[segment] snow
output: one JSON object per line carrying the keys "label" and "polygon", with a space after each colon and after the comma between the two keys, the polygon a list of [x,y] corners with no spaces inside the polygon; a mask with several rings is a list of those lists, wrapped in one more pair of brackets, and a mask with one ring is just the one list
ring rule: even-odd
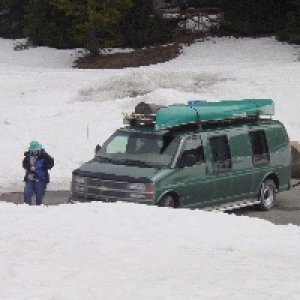
{"label": "snow", "polygon": [[[300,231],[298,226],[277,226],[265,221],[220,213],[185,210],[176,210],[122,203],[110,204],[96,203],[69,205],[62,205],[55,207],[32,207],[0,203],[0,300],[65,299],[262,299],[299,299],[300,257]],[[39,140],[55,159],[55,167],[51,172],[50,189],[68,189],[72,170],[92,157],[95,145],[103,142],[114,130],[122,125],[122,112],[130,111],[139,101],[152,101],[159,104],[181,103],[193,99],[205,99],[209,100],[255,98],[273,98],[276,105],[276,118],[284,122],[292,140],[300,140],[299,102],[300,86],[299,47],[278,43],[272,38],[250,39],[212,38],[184,49],[181,56],[167,63],[133,69],[115,70],[77,70],[72,68],[74,58],[78,56],[78,50],[59,50],[42,47],[17,52],[12,50],[15,41],[0,39],[0,132],[2,139],[0,146],[1,172],[0,192],[22,190],[23,171],[21,165],[23,154],[31,140]]]}
{"label": "snow", "polygon": [[0,146],[0,156],[5,158],[1,164],[0,169],[5,176],[1,181],[0,191],[21,190],[23,173],[20,162],[30,140],[38,140],[56,160],[56,166],[51,172],[52,182],[49,189],[68,189],[72,170],[92,157],[95,145],[103,142],[114,130],[122,125],[122,112],[130,111],[139,101],[150,101],[161,104],[181,103],[193,99],[205,99],[210,100],[256,98],[273,98],[276,104],[276,113],[275,117],[283,121],[292,140],[300,140],[298,112],[300,108],[298,97],[300,89],[299,47],[279,43],[272,38],[252,39],[212,38],[207,41],[197,43],[183,50],[183,54],[176,59],[166,63],[145,67],[116,70],[82,70],[72,69],[73,59],[78,56],[79,50],[59,50],[43,47],[13,52],[14,41],[0,39],[0,133],[3,141]]}
{"label": "snow", "polygon": [[92,203],[90,204],[62,205],[55,207],[32,207],[4,204],[0,205],[0,243],[1,247],[0,264],[1,299],[35,300],[62,299],[66,300],[99,299],[265,299],[299,299],[300,289],[298,282],[300,274],[300,228],[296,226],[276,226],[268,222],[218,213],[187,210],[177,210],[139,205],[119,203],[114,204]]}
{"label": "snow", "polygon": [[72,70],[73,60],[78,54],[79,50],[59,50],[42,47],[19,51],[13,51],[14,41],[0,39],[0,131],[3,141],[0,146],[0,156],[5,158],[0,167],[5,176],[0,185],[0,191],[22,190],[23,169],[19,167],[23,152],[27,149],[30,140],[38,140],[56,160],[56,165],[51,174],[53,179],[49,189],[68,189],[72,170],[92,157],[95,145],[103,142],[114,130],[122,125],[122,112],[128,112],[140,101],[150,101],[161,104],[183,102],[193,99],[205,99],[209,100],[255,98],[273,98],[276,104],[276,117],[285,123],[292,140],[300,140],[298,111],[300,107],[298,97],[300,88],[299,81],[300,70],[299,63],[299,48],[279,43],[272,38],[250,39],[218,38],[196,44],[184,49],[183,54],[173,61],[148,67],[132,68],[121,70]]}

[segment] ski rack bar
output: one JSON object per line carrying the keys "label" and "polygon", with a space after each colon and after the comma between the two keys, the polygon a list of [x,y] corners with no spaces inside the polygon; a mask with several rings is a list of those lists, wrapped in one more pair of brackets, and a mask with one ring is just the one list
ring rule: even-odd
{"label": "ski rack bar", "polygon": [[258,121],[263,119],[258,115],[256,116],[242,117],[229,119],[219,120],[215,120],[201,121],[199,122],[199,126],[206,127],[228,126],[235,125],[243,124],[254,123]]}

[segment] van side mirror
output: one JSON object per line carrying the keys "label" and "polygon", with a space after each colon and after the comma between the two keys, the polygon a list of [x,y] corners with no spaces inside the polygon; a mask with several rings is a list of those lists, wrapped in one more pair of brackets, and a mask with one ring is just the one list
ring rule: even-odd
{"label": "van side mirror", "polygon": [[178,165],[181,169],[182,168],[186,166],[190,167],[191,166],[195,165],[197,161],[197,159],[195,155],[191,153],[187,152],[184,152],[182,155]]}
{"label": "van side mirror", "polygon": [[97,152],[102,148],[98,143],[95,148],[95,154],[97,154]]}

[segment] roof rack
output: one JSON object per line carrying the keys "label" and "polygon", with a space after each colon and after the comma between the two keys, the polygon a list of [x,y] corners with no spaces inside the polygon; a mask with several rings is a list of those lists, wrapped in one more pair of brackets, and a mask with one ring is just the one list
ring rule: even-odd
{"label": "roof rack", "polygon": [[172,105],[166,107],[142,102],[137,105],[134,112],[124,116],[124,123],[134,126],[155,125],[156,130],[171,129],[184,126],[191,124],[201,127],[230,125],[240,123],[245,123],[254,122],[264,116],[274,116],[274,102],[270,99],[246,99],[244,100],[227,100],[216,102],[207,102],[203,100],[193,100],[188,102],[188,104]]}

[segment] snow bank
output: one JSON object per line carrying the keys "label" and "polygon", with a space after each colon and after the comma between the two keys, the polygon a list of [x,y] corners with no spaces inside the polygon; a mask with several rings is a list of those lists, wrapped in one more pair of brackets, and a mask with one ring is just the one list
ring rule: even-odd
{"label": "snow bank", "polygon": [[16,206],[9,204],[1,204],[0,209],[0,280],[1,284],[0,299],[36,300],[61,299],[67,300],[98,299],[225,299],[297,299],[300,292],[298,281],[300,274],[300,229],[296,226],[276,226],[266,221],[239,217],[225,214],[186,210],[175,210],[139,205],[119,203],[115,204],[91,203],[93,204],[61,205],[57,207],[40,207]]}

